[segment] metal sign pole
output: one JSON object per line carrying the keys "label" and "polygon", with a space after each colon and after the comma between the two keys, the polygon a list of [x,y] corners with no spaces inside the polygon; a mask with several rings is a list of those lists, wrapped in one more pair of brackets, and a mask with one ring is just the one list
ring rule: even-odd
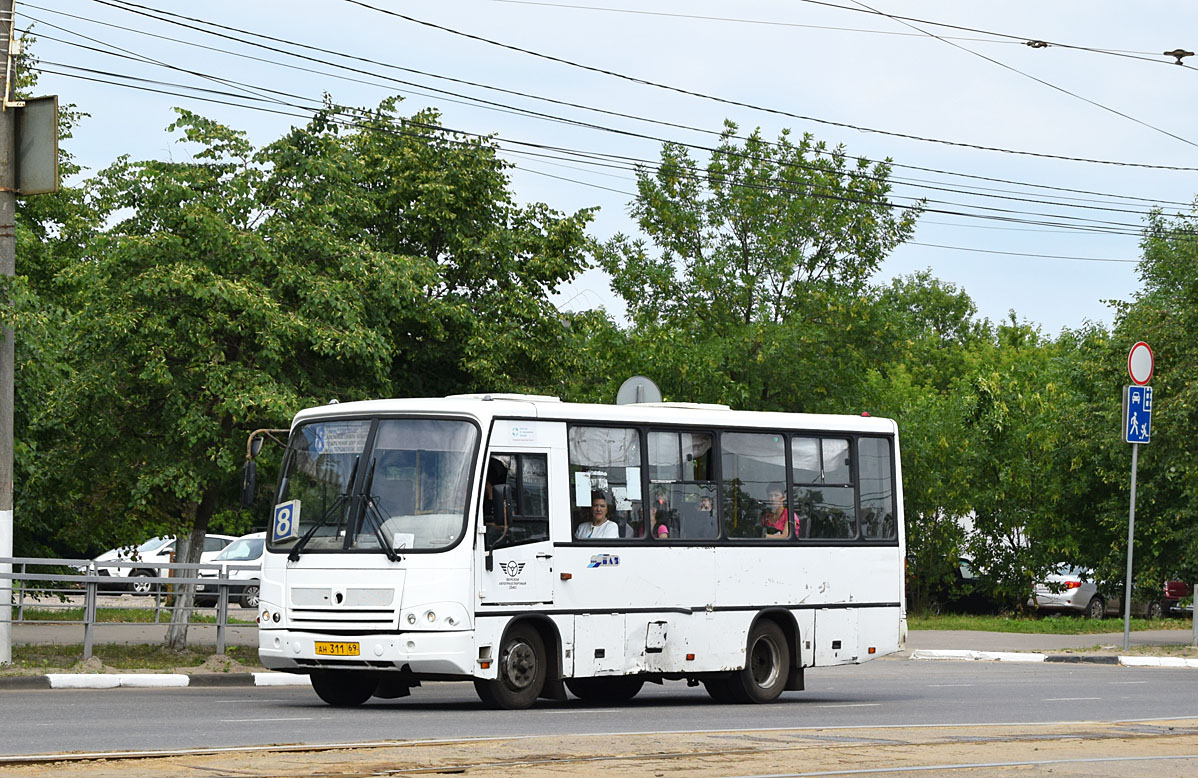
{"label": "metal sign pole", "polygon": [[1136,480],[1138,461],[1138,443],[1132,443],[1132,452],[1131,483],[1127,561],[1127,566],[1124,597],[1124,627],[1123,650],[1127,652],[1129,648],[1132,586],[1133,556],[1134,530],[1136,494]]}

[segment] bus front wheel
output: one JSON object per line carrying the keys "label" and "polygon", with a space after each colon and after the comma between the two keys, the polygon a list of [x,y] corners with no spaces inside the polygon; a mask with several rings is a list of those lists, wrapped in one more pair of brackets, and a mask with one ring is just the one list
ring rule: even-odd
{"label": "bus front wheel", "polygon": [[370,676],[347,672],[326,671],[311,674],[310,679],[313,689],[324,702],[336,707],[352,707],[360,705],[372,697],[379,681]]}
{"label": "bus front wheel", "polygon": [[783,630],[773,621],[761,620],[754,625],[749,635],[746,650],[746,667],[721,678],[712,680],[705,684],[710,695],[718,702],[751,703],[765,703],[775,701],[785,688],[790,666],[790,652]]}
{"label": "bus front wheel", "polygon": [[528,708],[536,701],[544,686],[546,675],[546,656],[543,642],[537,631],[528,624],[516,624],[504,637],[498,657],[497,678],[493,680],[475,679],[475,688],[481,700],[491,708],[512,710]]}

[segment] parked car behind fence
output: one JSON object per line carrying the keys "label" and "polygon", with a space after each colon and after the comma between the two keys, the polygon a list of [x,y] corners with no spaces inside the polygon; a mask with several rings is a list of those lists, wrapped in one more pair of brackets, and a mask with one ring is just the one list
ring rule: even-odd
{"label": "parked car behind fence", "polygon": [[[262,560],[265,542],[265,532],[247,534],[231,543],[213,559],[213,563],[221,564],[220,571],[212,569],[200,569],[199,578],[214,578],[223,573],[232,583],[228,585],[230,602],[235,599],[244,607],[257,608],[258,602]],[[202,605],[210,605],[216,602],[218,587],[216,583],[197,584],[196,603]]]}
{"label": "parked car behind fence", "polygon": [[[166,576],[166,569],[160,566],[171,561],[176,548],[176,539],[172,536],[161,536],[150,539],[131,550],[127,548],[112,549],[96,557],[93,561],[95,574],[111,578],[113,583],[104,587],[104,591],[115,592],[129,591],[136,595],[150,594],[154,587],[145,579]],[[210,562],[236,538],[227,535],[209,534],[205,536],[204,548],[200,558],[201,563]],[[105,562],[121,562],[126,564],[105,564]]]}

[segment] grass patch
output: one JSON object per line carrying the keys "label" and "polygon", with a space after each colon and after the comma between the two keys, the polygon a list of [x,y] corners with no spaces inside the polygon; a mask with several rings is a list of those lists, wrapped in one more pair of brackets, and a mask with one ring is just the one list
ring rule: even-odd
{"label": "grass patch", "polygon": [[[213,656],[211,647],[186,650],[182,652],[171,651],[160,644],[103,644],[93,646],[93,656],[99,659],[106,667],[119,670],[148,670],[165,672],[200,667]],[[0,667],[0,675],[14,675],[27,674],[31,671],[44,672],[74,668],[81,663],[83,648],[82,643],[70,645],[32,644],[14,645],[12,649],[12,665]],[[256,671],[261,670],[256,646],[228,646],[223,656]]]}
{"label": "grass patch", "polygon": [[[155,608],[97,608],[96,623],[155,623]],[[66,607],[62,608],[24,608],[21,620],[28,621],[53,622],[82,622],[85,610],[81,607]],[[189,623],[216,624],[216,615],[202,611],[193,611]],[[248,625],[256,623],[252,620],[229,617],[227,623],[233,625]],[[170,623],[170,609],[164,609],[159,612],[158,623]]]}
{"label": "grass patch", "polygon": [[[908,614],[908,627],[913,630],[966,630],[1036,634],[1061,634],[1066,635],[1123,632],[1123,618],[1112,618],[1096,620],[1072,615],[1037,616],[948,614],[937,615],[923,614]],[[1168,618],[1151,620],[1140,618],[1132,618],[1130,627],[1132,631],[1171,629],[1176,630],[1191,630],[1191,623],[1188,619]]]}

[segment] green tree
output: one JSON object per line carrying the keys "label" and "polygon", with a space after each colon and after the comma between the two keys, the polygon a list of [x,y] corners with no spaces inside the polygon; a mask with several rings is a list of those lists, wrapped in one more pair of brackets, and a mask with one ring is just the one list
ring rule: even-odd
{"label": "green tree", "polygon": [[[1118,386],[1127,382],[1126,359],[1130,347],[1141,339],[1151,345],[1155,358],[1152,443],[1140,446],[1137,492],[1135,561],[1138,581],[1143,585],[1157,585],[1163,578],[1181,575],[1191,582],[1198,581],[1198,387],[1192,377],[1198,373],[1198,200],[1189,211],[1170,216],[1157,209],[1148,217],[1141,244],[1143,258],[1138,268],[1143,290],[1131,300],[1120,304],[1107,358],[1108,375],[1118,376],[1104,388],[1106,406],[1118,412]],[[1129,447],[1111,434],[1117,453],[1118,472],[1110,476],[1120,482],[1121,511],[1111,510],[1111,535],[1121,523],[1125,554],[1130,464]],[[1113,420],[1111,426],[1117,431],[1120,423]]]}
{"label": "green tree", "polygon": [[657,253],[651,256],[647,240],[618,235],[602,246],[597,259],[611,277],[613,290],[626,302],[632,325],[630,336],[634,350],[653,356],[664,393],[684,399],[726,402],[742,408],[798,410],[841,409],[857,391],[865,365],[875,358],[879,347],[876,312],[867,295],[867,282],[887,253],[910,235],[917,215],[912,211],[900,212],[889,201],[889,164],[850,161],[843,146],[831,150],[806,134],[795,144],[786,130],[771,144],[757,131],[738,143],[736,126],[729,121],[705,168],[693,161],[686,147],[666,143],[657,167],[638,170],[638,195],[630,210]]}
{"label": "green tree", "polygon": [[[56,354],[57,370],[30,426],[39,442],[39,472],[27,485],[47,511],[57,504],[61,538],[102,538],[114,522],[125,543],[155,531],[181,534],[181,561],[198,562],[202,536],[211,528],[245,530],[249,519],[235,507],[238,468],[248,430],[285,425],[297,409],[329,400],[479,389],[493,381],[542,381],[542,367],[528,365],[562,325],[547,301],[555,283],[584,266],[586,212],[563,218],[542,205],[514,206],[492,143],[462,140],[437,128],[427,112],[410,121],[420,132],[406,132],[409,122],[389,119],[389,104],[360,114],[350,130],[337,126],[334,108],[257,154],[242,134],[183,110],[173,127],[196,152],[190,162],[119,161],[88,184],[92,206],[108,225],[87,237],[78,261],[65,261],[52,277],[25,282],[56,289],[61,332],[72,333]],[[185,586],[167,643],[185,645],[190,593]],[[46,314],[32,294],[24,315],[30,322]]]}

